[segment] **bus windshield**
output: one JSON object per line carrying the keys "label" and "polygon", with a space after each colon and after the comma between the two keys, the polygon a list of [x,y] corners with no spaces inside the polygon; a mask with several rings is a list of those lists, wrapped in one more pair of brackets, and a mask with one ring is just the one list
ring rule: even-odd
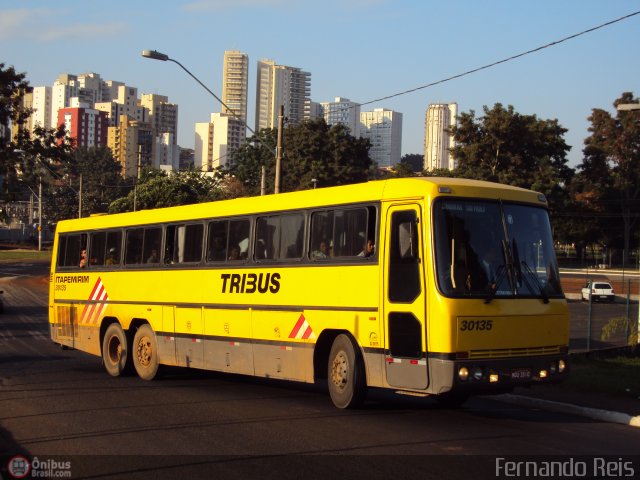
{"label": "bus windshield", "polygon": [[547,209],[526,205],[486,200],[442,199],[434,204],[434,229],[438,286],[445,296],[485,298],[488,303],[494,298],[540,298],[547,303],[549,298],[563,296],[559,280],[558,268],[553,245]]}

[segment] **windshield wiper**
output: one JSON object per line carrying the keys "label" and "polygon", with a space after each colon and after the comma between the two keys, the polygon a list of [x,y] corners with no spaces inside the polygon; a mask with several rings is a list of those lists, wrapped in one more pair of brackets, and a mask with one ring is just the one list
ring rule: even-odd
{"label": "windshield wiper", "polygon": [[488,289],[489,291],[485,299],[484,303],[487,304],[491,302],[494,298],[497,292],[498,287],[503,280],[506,274],[506,270],[505,265],[500,265],[496,270],[495,278],[492,282],[489,278]]}
{"label": "windshield wiper", "polygon": [[545,304],[549,303],[549,299],[547,294],[536,273],[535,274],[525,261],[522,261],[521,264],[524,268],[524,270],[527,275],[523,276],[523,278],[528,287],[530,291],[534,290],[529,282],[529,279],[533,279],[539,291],[543,301]]}

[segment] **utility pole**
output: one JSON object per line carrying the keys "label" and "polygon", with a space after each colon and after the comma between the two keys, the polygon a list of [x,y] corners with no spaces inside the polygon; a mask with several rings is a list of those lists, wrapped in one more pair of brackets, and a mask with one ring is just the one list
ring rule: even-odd
{"label": "utility pole", "polygon": [[276,194],[280,193],[281,175],[282,149],[283,126],[284,120],[284,106],[280,104],[280,109],[278,117],[277,147],[276,150],[276,161],[275,184],[275,189],[274,193]]}
{"label": "utility pole", "polygon": [[42,184],[41,177],[39,177],[38,203],[38,213],[39,217],[38,226],[38,251],[42,251]]}
{"label": "utility pole", "polygon": [[82,195],[83,181],[83,177],[81,173],[79,178],[80,182],[79,187],[79,207],[78,218],[82,218]]}

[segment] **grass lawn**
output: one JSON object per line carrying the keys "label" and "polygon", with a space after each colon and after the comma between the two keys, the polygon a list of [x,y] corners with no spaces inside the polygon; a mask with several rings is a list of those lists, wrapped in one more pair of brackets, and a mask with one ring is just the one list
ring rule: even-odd
{"label": "grass lawn", "polygon": [[561,388],[568,388],[576,391],[595,392],[628,397],[632,396],[636,398],[640,397],[640,357],[591,358],[575,354],[572,358],[571,369],[568,380],[560,384]]}
{"label": "grass lawn", "polygon": [[5,262],[27,260],[50,260],[51,256],[51,251],[42,251],[23,249],[15,249],[11,250],[0,250],[0,262]]}

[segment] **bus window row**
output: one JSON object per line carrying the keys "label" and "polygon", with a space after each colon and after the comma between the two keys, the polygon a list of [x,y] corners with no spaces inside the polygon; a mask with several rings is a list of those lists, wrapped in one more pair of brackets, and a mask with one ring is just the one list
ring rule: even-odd
{"label": "bus window row", "polygon": [[204,262],[218,264],[239,264],[250,261],[261,263],[284,262],[339,262],[375,256],[375,241],[377,229],[377,209],[373,206],[354,206],[319,210],[272,214],[252,217],[232,218],[130,227],[88,232],[63,234],[59,235],[57,266],[63,268],[85,268],[106,269],[118,266],[144,266],[153,268],[163,265],[196,265]]}

